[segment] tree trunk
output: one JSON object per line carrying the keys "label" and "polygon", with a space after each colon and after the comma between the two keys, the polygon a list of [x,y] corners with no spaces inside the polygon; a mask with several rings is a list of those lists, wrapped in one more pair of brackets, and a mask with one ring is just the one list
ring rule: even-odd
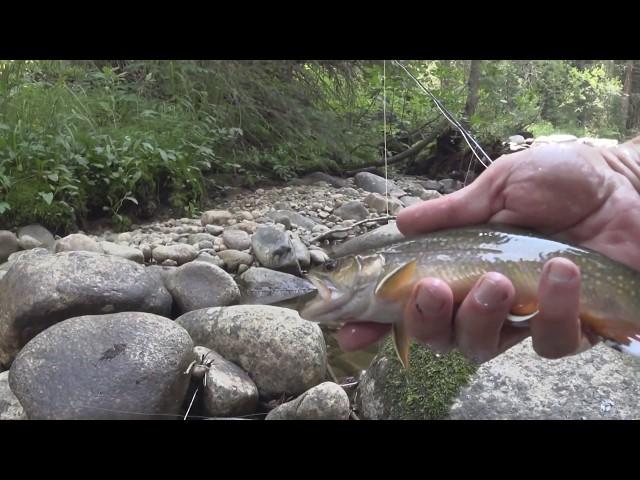
{"label": "tree trunk", "polygon": [[468,88],[468,94],[464,110],[464,125],[468,128],[471,116],[475,113],[478,101],[478,94],[480,75],[481,60],[471,60],[469,77],[467,82]]}
{"label": "tree trunk", "polygon": [[633,75],[632,77],[633,72],[634,60],[627,60],[625,67],[625,74],[623,90],[622,105],[622,124],[624,129],[630,128],[630,119],[629,112],[631,93],[632,95]]}

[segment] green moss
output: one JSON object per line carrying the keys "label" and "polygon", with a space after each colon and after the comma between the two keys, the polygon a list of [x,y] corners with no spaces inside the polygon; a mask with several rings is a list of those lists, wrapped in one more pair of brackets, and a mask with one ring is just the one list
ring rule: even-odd
{"label": "green moss", "polygon": [[382,380],[381,387],[387,411],[385,417],[392,419],[425,420],[445,419],[448,415],[449,409],[462,387],[468,383],[471,376],[477,370],[477,366],[457,352],[438,356],[424,346],[413,344],[410,353],[410,367],[406,371],[397,359],[392,342],[389,338],[383,345],[377,360],[383,357],[389,360],[384,363],[384,373],[376,377],[378,381]]}

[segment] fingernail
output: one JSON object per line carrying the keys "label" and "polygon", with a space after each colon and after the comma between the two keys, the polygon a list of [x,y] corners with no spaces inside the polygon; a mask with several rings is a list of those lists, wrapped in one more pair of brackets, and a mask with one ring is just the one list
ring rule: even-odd
{"label": "fingernail", "polygon": [[550,266],[548,275],[551,280],[560,283],[565,283],[573,279],[575,274],[574,269],[570,266],[563,262],[552,262]]}
{"label": "fingernail", "polygon": [[428,288],[424,287],[420,287],[417,293],[416,300],[416,307],[419,312],[424,315],[436,315],[443,309],[445,302],[443,299],[440,299],[435,295],[430,292]]}
{"label": "fingernail", "polygon": [[502,289],[500,289],[497,282],[489,277],[484,277],[475,291],[474,296],[477,302],[486,307],[505,301],[508,295],[509,294]]}

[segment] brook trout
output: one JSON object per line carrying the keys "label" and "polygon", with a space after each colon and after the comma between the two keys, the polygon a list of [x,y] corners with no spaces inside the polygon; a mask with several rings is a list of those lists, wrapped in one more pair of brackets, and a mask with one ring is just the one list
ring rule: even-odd
{"label": "brook trout", "polygon": [[598,336],[610,347],[640,357],[640,273],[597,252],[549,239],[527,231],[501,226],[483,225],[434,232],[423,236],[406,239],[379,249],[336,259],[310,271],[307,277],[318,291],[300,298],[297,308],[302,318],[319,323],[336,324],[355,319],[372,322],[391,324],[396,351],[406,369],[408,362],[409,339],[400,322],[405,305],[417,281],[424,277],[435,277],[446,281],[452,289],[456,306],[460,304],[480,277],[490,271],[501,273],[511,280],[515,288],[515,300],[508,321],[522,325],[538,314],[538,283],[545,262],[554,257],[563,257],[575,263],[581,270],[580,318],[583,326]]}

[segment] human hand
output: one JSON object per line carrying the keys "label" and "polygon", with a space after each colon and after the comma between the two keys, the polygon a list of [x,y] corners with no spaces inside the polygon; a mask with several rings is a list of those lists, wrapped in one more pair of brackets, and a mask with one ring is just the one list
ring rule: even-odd
{"label": "human hand", "polygon": [[[397,219],[398,229],[407,236],[443,229],[482,223],[503,223],[533,229],[554,238],[591,248],[633,268],[640,270],[640,163],[639,139],[614,149],[601,149],[578,144],[544,146],[505,156],[497,160],[471,185],[450,195],[416,205],[400,212]],[[479,362],[487,361],[531,335],[534,349],[542,357],[557,358],[574,354],[595,344],[596,340],[581,328],[578,312],[580,285],[580,270],[570,261],[557,258],[546,263],[539,285],[539,314],[531,320],[528,328],[515,327],[505,323],[514,295],[514,287],[506,277],[494,272],[484,274],[455,312],[451,288],[440,279],[426,278],[418,282],[406,307],[404,321],[411,336],[439,351],[457,348],[468,357]],[[338,340],[344,350],[359,349],[377,340],[388,333],[390,326],[370,323],[349,323],[338,332]]]}

